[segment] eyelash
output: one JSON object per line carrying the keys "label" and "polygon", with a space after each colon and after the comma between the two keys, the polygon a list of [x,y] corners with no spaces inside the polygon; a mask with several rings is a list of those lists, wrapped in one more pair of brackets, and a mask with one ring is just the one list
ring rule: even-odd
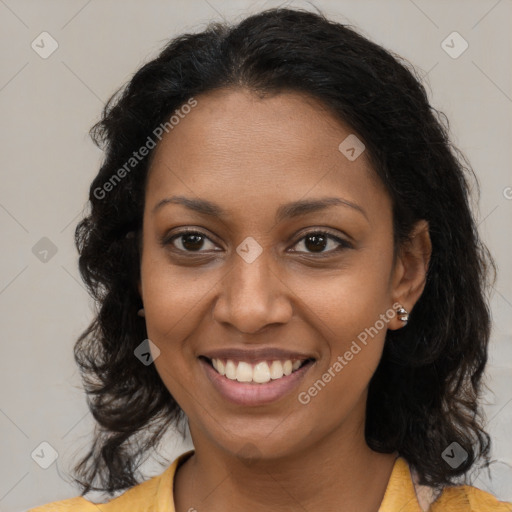
{"label": "eyelash", "polygon": [[[329,256],[344,249],[349,249],[353,246],[348,242],[332,234],[328,231],[322,230],[313,230],[301,235],[303,236],[292,245],[294,246],[306,238],[311,235],[325,235],[330,239],[340,244],[338,248],[328,251],[319,252],[319,253],[299,251],[293,251],[301,254],[314,255],[318,258]],[[200,231],[189,229],[185,229],[169,237],[164,237],[161,241],[162,246],[173,245],[174,240],[187,235],[198,235],[212,242],[208,236]],[[206,251],[188,251],[176,248],[174,245],[173,248],[177,251],[183,253],[200,254]]]}

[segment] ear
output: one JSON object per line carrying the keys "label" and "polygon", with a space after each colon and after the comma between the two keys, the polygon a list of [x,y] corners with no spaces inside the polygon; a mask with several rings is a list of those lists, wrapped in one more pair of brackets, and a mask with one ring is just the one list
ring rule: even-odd
{"label": "ear", "polygon": [[[394,303],[398,303],[407,310],[410,315],[415,304],[423,292],[426,282],[426,278],[430,260],[432,248],[429,232],[429,226],[427,221],[423,219],[415,224],[411,232],[409,239],[400,247],[392,278],[392,297]],[[403,327],[403,323],[395,316],[389,323],[389,329],[397,329]]]}

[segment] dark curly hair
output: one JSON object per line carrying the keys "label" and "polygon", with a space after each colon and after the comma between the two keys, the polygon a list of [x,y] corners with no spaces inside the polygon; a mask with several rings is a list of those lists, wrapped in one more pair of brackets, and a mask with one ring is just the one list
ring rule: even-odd
{"label": "dark curly hair", "polygon": [[[169,427],[186,421],[185,415],[164,385],[154,365],[142,366],[133,351],[147,336],[145,321],[136,314],[142,304],[137,285],[140,275],[141,236],[145,186],[152,150],[127,172],[126,162],[155,135],[155,130],[190,99],[219,88],[246,88],[263,95],[296,90],[318,99],[364,141],[377,178],[383,183],[391,198],[395,252],[407,239],[415,222],[423,218],[429,222],[432,251],[425,287],[405,328],[387,332],[382,358],[369,384],[365,437],[371,449],[384,453],[399,452],[419,473],[421,483],[441,487],[459,482],[481,457],[489,464],[490,437],[485,431],[480,403],[490,330],[488,299],[491,269],[496,276],[494,260],[480,239],[471,210],[469,177],[473,178],[478,193],[478,181],[465,157],[450,143],[448,119],[430,105],[419,75],[407,61],[363,37],[350,27],[327,19],[323,14],[278,7],[255,14],[234,25],[210,23],[203,32],[174,37],[155,58],[141,67],[107,102],[101,119],[89,132],[95,143],[105,151],[105,158],[90,188],[90,210],[77,226],[75,234],[81,275],[98,307],[96,317],[75,344],[74,353],[83,378],[88,404],[97,423],[92,447],[73,471],[85,494],[94,489],[112,493],[138,484],[135,474],[143,455],[157,444]],[[459,443],[469,455],[455,470],[441,459],[441,454],[453,441]]]}

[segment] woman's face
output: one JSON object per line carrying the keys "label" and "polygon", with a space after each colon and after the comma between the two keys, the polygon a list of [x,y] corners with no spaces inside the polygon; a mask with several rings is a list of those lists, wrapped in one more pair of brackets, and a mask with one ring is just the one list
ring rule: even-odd
{"label": "woman's face", "polygon": [[[407,308],[405,274],[401,259],[393,266],[391,200],[376,179],[360,143],[352,138],[340,145],[352,132],[310,97],[289,92],[262,99],[250,91],[225,89],[195,97],[197,104],[157,145],[146,186],[140,290],[144,304],[148,336],[161,352],[153,362],[166,387],[187,415],[195,445],[206,442],[235,454],[254,444],[263,456],[279,457],[312,447],[323,439],[362,432],[368,384],[381,358],[386,330],[401,327],[392,306],[398,300]],[[182,235],[187,228],[195,234]]]}

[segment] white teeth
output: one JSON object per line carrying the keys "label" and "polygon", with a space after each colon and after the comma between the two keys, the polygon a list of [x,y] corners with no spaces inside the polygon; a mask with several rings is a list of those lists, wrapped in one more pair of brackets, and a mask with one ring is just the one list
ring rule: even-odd
{"label": "white teeth", "polygon": [[225,369],[225,376],[231,380],[236,380],[236,367],[233,361],[229,360],[226,362]]}
{"label": "white teeth", "polygon": [[273,361],[271,365],[270,370],[271,378],[273,379],[277,379],[281,378],[284,374],[283,370],[283,366],[281,362],[279,361]]}
{"label": "white teeth", "polygon": [[267,362],[261,362],[256,364],[253,370],[253,374],[252,379],[254,382],[261,383],[265,383],[271,381],[271,376],[269,367]]}
{"label": "white teeth", "polygon": [[226,372],[225,367],[225,366],[222,360],[218,359],[213,359],[212,362],[213,367],[217,370],[217,372],[221,374],[221,375],[225,375]]}
{"label": "white teeth", "polygon": [[250,382],[252,381],[253,373],[251,365],[245,362],[241,361],[238,365],[236,372],[236,380],[240,382]]}
{"label": "white teeth", "polygon": [[225,362],[220,359],[212,359],[212,364],[215,370],[220,374],[225,376],[231,380],[235,380],[239,382],[245,382],[266,383],[289,375],[300,367],[303,361],[299,360],[288,360],[280,361],[276,360],[272,361],[270,365],[265,361],[260,362],[253,366],[247,362],[241,361],[237,363],[229,359]]}

